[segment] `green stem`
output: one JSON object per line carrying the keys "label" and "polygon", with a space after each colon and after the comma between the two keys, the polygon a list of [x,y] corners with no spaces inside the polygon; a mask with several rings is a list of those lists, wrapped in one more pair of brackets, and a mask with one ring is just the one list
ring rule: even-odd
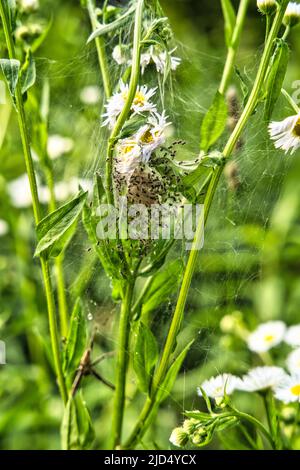
{"label": "green stem", "polygon": [[300,113],[300,109],[297,105],[293,99],[286,90],[282,88],[281,91],[281,92],[286,99],[297,114],[299,114]]}
{"label": "green stem", "polygon": [[267,420],[269,428],[274,444],[276,450],[282,450],[282,444],[278,419],[277,412],[276,408],[273,394],[271,390],[266,390],[268,391],[263,392],[262,397],[263,395],[263,400],[266,412]]}
{"label": "green stem", "polygon": [[219,88],[219,92],[223,95],[226,91],[231,78],[240,40],[240,39],[244,24],[249,3],[249,0],[241,0],[240,2],[239,9],[237,15],[236,24],[233,33],[230,45],[228,51],[225,65],[221,81]]}
{"label": "green stem", "polygon": [[[61,336],[66,338],[68,334],[68,308],[66,294],[66,290],[64,273],[63,268],[63,262],[64,256],[61,254],[55,258],[55,269],[57,288],[58,303],[59,309],[60,324],[60,328]],[[53,170],[51,162],[45,167],[45,172],[47,183],[49,189],[50,195],[50,201],[49,208],[50,212],[55,211],[57,207],[56,202],[54,186]]]}
{"label": "green stem", "polygon": [[243,420],[247,421],[255,426],[268,441],[273,449],[275,449],[275,445],[273,440],[270,434],[266,428],[265,428],[261,422],[254,417],[246,413],[240,411],[233,408],[234,414],[234,415],[242,420]]}
{"label": "green stem", "polygon": [[[21,138],[24,154],[26,169],[29,181],[32,199],[34,219],[37,226],[41,219],[41,208],[39,200],[36,180],[30,146],[30,141],[26,121],[23,99],[20,86],[20,82],[18,82],[16,88],[15,94],[18,122]],[[42,258],[40,258],[47,302],[51,343],[56,373],[58,384],[63,401],[66,403],[67,399],[67,393],[60,360],[60,350],[59,343],[56,320],[56,313],[54,297],[49,271],[49,266],[47,261]],[[0,14],[4,31],[9,57],[11,60],[16,58],[14,45],[4,4],[4,0],[0,0]]]}
{"label": "green stem", "polygon": [[125,400],[125,388],[129,353],[128,355],[130,331],[131,306],[134,287],[134,279],[129,279],[126,285],[121,311],[119,326],[119,333],[118,350],[116,370],[116,386],[112,428],[112,435],[113,447],[114,449],[120,445],[124,412]]}
{"label": "green stem", "polygon": [[287,25],[284,33],[282,37],[282,40],[286,40],[291,30],[291,26],[289,25]]}
{"label": "green stem", "polygon": [[[189,258],[184,273],[183,280],[178,299],[159,366],[154,378],[151,400],[147,400],[142,411],[138,422],[131,435],[125,445],[125,448],[130,448],[137,443],[140,436],[145,432],[146,428],[150,423],[149,414],[153,414],[152,412],[154,407],[157,388],[165,376],[169,366],[169,359],[174,347],[178,330],[182,321],[185,306],[190,285],[195,268],[200,245],[203,235],[203,221],[200,219],[196,232]],[[240,118],[223,151],[223,156],[227,158],[231,155],[240,136],[249,118],[255,109],[271,56],[273,49],[273,43],[278,34],[286,8],[289,0],[283,0],[274,19],[274,21],[261,61],[253,88],[243,113]],[[204,204],[204,224],[207,220],[208,216],[217,186],[223,170],[223,166],[220,166],[214,173],[210,183]]]}
{"label": "green stem", "polygon": [[112,177],[113,159],[113,154],[116,140],[130,112],[137,88],[140,74],[140,49],[142,26],[143,4],[145,0],[138,0],[136,8],[134,32],[133,49],[132,64],[128,95],[122,111],[118,118],[110,136],[107,153],[106,171],[105,190],[106,188],[107,199],[109,204],[113,204],[114,200],[113,193]]}
{"label": "green stem", "polygon": [[[105,49],[105,45],[103,37],[96,37],[95,41],[99,64],[102,77],[104,90],[106,99],[108,99],[111,95],[111,83],[110,79],[108,66]],[[93,0],[87,0],[87,7],[93,31],[97,30],[97,18],[95,12],[95,6]]]}

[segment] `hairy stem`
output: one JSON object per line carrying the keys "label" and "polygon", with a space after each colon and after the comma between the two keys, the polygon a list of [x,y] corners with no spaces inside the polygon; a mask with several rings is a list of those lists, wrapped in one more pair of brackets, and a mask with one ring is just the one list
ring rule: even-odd
{"label": "hairy stem", "polygon": [[[153,383],[155,384],[152,391],[151,399],[146,401],[138,422],[131,435],[125,445],[125,448],[130,448],[136,444],[151,422],[149,415],[153,415],[157,389],[164,377],[168,369],[170,357],[174,347],[179,328],[181,324],[188,293],[195,268],[199,250],[196,248],[200,245],[203,234],[203,221],[200,219],[196,232],[193,244],[185,270],[181,287],[178,299],[158,369],[155,375]],[[283,0],[276,14],[261,60],[253,88],[245,108],[240,118],[223,151],[223,156],[227,158],[231,155],[240,136],[255,108],[257,104],[259,96],[265,77],[273,50],[274,41],[278,35],[282,22],[283,17],[288,4],[288,0]],[[204,204],[204,224],[207,220],[212,203],[223,169],[223,165],[216,169],[209,185]]]}
{"label": "hairy stem", "polygon": [[[111,96],[111,83],[109,73],[108,66],[105,49],[105,45],[103,37],[96,37],[95,40],[96,47],[98,58],[103,84],[106,100]],[[94,32],[97,27],[97,18],[95,12],[95,6],[93,0],[87,0],[87,7],[90,19],[91,25]]]}
{"label": "hairy stem", "polygon": [[110,136],[107,153],[106,171],[105,190],[106,188],[107,199],[109,204],[113,204],[114,200],[113,193],[112,177],[113,159],[113,155],[115,144],[117,137],[129,115],[136,92],[140,74],[140,60],[142,23],[143,7],[144,0],[138,0],[136,8],[135,18],[132,63],[131,74],[127,99],[122,111],[118,118]]}
{"label": "hairy stem", "polygon": [[[41,257],[40,259],[46,296],[48,313],[51,343],[55,368],[58,384],[63,401],[66,403],[67,399],[67,393],[62,370],[60,355],[59,339],[56,320],[56,311],[53,290],[50,275],[48,262]],[[30,141],[27,126],[23,99],[19,81],[16,87],[15,95],[17,112],[17,116],[20,133],[24,154],[25,164],[31,191],[34,218],[36,226],[41,221],[41,209],[38,194],[36,178],[33,163],[30,146]],[[9,21],[6,14],[6,9],[4,0],[0,0],[0,14],[4,31],[9,57],[11,60],[16,58],[14,44],[10,28]]]}
{"label": "hairy stem", "polygon": [[127,371],[128,361],[128,355],[130,331],[131,308],[134,286],[134,279],[129,279],[125,287],[124,298],[123,297],[121,312],[119,326],[119,330],[118,351],[116,369],[116,388],[114,404],[112,431],[112,439],[113,443],[112,447],[115,448],[119,446],[121,439],[125,402],[125,391]]}

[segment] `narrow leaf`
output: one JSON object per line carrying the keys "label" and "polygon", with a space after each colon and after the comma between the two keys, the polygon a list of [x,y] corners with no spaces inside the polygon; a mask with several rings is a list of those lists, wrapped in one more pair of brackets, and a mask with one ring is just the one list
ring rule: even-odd
{"label": "narrow leaf", "polygon": [[78,218],[83,208],[88,193],[80,191],[78,195],[75,198],[47,216],[37,225],[37,234],[39,242],[35,252],[35,256],[39,256],[41,255],[45,257],[56,256],[64,250],[72,237],[75,229]]}
{"label": "narrow leaf", "polygon": [[269,74],[267,84],[267,96],[265,104],[265,118],[268,122],[272,115],[274,108],[281,93],[282,86],[284,81],[289,60],[290,51],[287,43],[283,39],[278,39],[276,48],[273,56],[270,73]]}
{"label": "narrow leaf", "polygon": [[74,397],[70,397],[66,406],[61,428],[62,444],[63,450],[85,450],[90,448],[93,442],[95,435],[90,415],[86,405],[80,393]]}
{"label": "narrow leaf", "polygon": [[153,370],[158,357],[158,349],[156,340],[153,334],[149,328],[144,324],[140,322],[138,330],[134,354],[133,362],[133,366],[138,379],[139,387],[142,392],[148,393],[150,387],[152,376]]}
{"label": "narrow leaf", "polygon": [[177,357],[170,367],[163,382],[160,386],[159,392],[157,393],[156,400],[159,404],[160,403],[167,398],[171,391],[186,355],[194,341],[195,340],[191,341]]}
{"label": "narrow leaf", "polygon": [[217,141],[224,131],[226,125],[227,115],[227,107],[225,99],[223,95],[217,92],[215,96],[212,104],[208,110],[204,118],[202,123],[200,135],[201,141],[201,149],[207,152],[213,144]]}
{"label": "narrow leaf", "polygon": [[22,86],[21,84],[22,93],[24,94],[29,89],[33,86],[36,80],[36,68],[34,58],[30,49],[27,52],[25,62],[21,70],[21,80]]}
{"label": "narrow leaf", "polygon": [[19,75],[20,65],[20,61],[19,61],[15,59],[0,59],[0,66],[7,83],[9,91],[14,101],[15,99],[15,92],[18,81]]}
{"label": "narrow leaf", "polygon": [[98,37],[116,30],[117,29],[121,27],[130,15],[134,13],[136,7],[135,5],[130,8],[130,9],[117,19],[114,21],[110,23],[103,25],[99,25],[99,27],[92,33],[88,39],[87,43],[91,42],[94,39]]}

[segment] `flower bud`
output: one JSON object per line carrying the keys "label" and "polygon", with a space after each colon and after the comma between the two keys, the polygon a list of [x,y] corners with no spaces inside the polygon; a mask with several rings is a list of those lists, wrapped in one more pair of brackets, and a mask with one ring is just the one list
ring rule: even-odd
{"label": "flower bud", "polygon": [[173,430],[169,439],[169,440],[173,445],[177,447],[181,447],[187,444],[188,440],[188,436],[187,434],[182,427],[178,427]]}
{"label": "flower bud", "polygon": [[186,419],[183,424],[183,430],[189,435],[193,433],[195,429],[195,425],[199,422],[198,421],[192,418],[193,419]]}
{"label": "flower bud", "polygon": [[262,14],[267,15],[271,14],[275,12],[277,7],[276,2],[275,0],[257,0],[257,5],[258,9]]}
{"label": "flower bud", "polygon": [[292,27],[296,25],[300,22],[300,4],[295,2],[290,2],[285,13],[283,21],[284,25]]}
{"label": "flower bud", "polygon": [[19,0],[19,4],[21,11],[28,14],[32,12],[37,10],[39,7],[39,0]]}

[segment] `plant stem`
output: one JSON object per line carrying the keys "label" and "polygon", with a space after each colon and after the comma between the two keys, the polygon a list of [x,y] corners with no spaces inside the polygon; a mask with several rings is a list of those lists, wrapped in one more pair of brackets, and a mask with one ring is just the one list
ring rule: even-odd
{"label": "plant stem", "polygon": [[249,0],[241,0],[240,2],[239,9],[237,14],[236,23],[228,50],[226,61],[221,81],[219,88],[219,93],[224,95],[228,87],[231,78],[236,57],[240,40],[241,34],[243,29],[247,11],[249,3]]}
{"label": "plant stem", "polygon": [[282,442],[281,438],[279,425],[277,411],[275,405],[274,398],[273,394],[271,390],[267,390],[262,393],[268,424],[269,428],[274,444],[276,450],[282,450]]}
{"label": "plant stem", "polygon": [[112,179],[113,155],[115,144],[117,137],[129,115],[133,101],[134,100],[138,84],[140,73],[140,52],[141,48],[140,46],[141,40],[142,24],[143,6],[144,0],[138,0],[136,8],[135,18],[132,62],[131,75],[127,99],[122,111],[118,118],[110,136],[107,153],[106,172],[105,188],[107,196],[107,200],[109,204],[113,204],[114,200],[113,193]]}
{"label": "plant stem", "polygon": [[[55,258],[55,269],[57,288],[58,304],[59,308],[60,326],[60,331],[62,337],[66,338],[68,334],[68,308],[66,294],[65,277],[64,279],[63,262],[64,256],[61,254]],[[45,168],[46,179],[50,194],[50,202],[49,206],[50,212],[55,211],[57,207],[56,203],[54,187],[53,168],[52,168],[51,161]]]}
{"label": "plant stem", "polygon": [[121,311],[119,326],[119,332],[118,351],[116,369],[117,374],[116,381],[116,388],[113,414],[112,435],[112,439],[113,443],[112,448],[114,449],[120,445],[122,429],[125,401],[125,388],[129,353],[128,352],[129,346],[130,326],[131,308],[134,286],[134,279],[129,279],[125,287],[125,291]]}
{"label": "plant stem", "polygon": [[270,444],[273,450],[274,448],[275,450],[275,445],[273,440],[269,432],[268,431],[261,422],[254,417],[246,413],[240,411],[233,408],[235,416],[241,419],[249,422],[259,429],[259,431],[263,434]]}
{"label": "plant stem", "polygon": [[[168,369],[170,356],[174,347],[178,330],[182,321],[185,306],[189,289],[196,264],[199,246],[203,236],[203,221],[200,219],[196,232],[189,258],[186,266],[178,299],[158,369],[153,380],[153,386],[151,398],[147,400],[141,413],[139,420],[127,442],[125,444],[125,448],[131,448],[138,442],[139,438],[145,431],[151,420],[149,416],[153,411],[157,389],[165,375]],[[230,156],[249,118],[255,109],[271,56],[273,49],[273,43],[278,34],[287,5],[289,0],[283,0],[274,19],[274,22],[269,35],[253,87],[252,91],[245,108],[240,118],[223,151],[223,156],[227,158]],[[204,224],[206,223],[217,186],[223,170],[223,165],[216,169],[209,185],[204,204]]]}
{"label": "plant stem", "polygon": [[299,114],[300,113],[300,109],[297,105],[296,103],[286,90],[282,88],[281,91],[281,92],[286,99],[297,114]]}
{"label": "plant stem", "polygon": [[[18,82],[16,87],[15,96],[18,122],[25,159],[25,164],[31,191],[34,219],[36,225],[41,221],[41,209],[39,200],[36,180],[30,146],[30,141],[26,121],[23,98],[21,91],[20,82]],[[51,343],[55,368],[58,384],[63,401],[66,403],[67,399],[67,393],[63,375],[60,357],[60,352],[58,334],[56,320],[56,313],[54,297],[50,276],[48,262],[41,257],[40,259],[43,277],[47,303]],[[8,19],[6,15],[6,9],[4,5],[4,0],[0,0],[0,14],[2,21],[8,53],[11,60],[16,58],[14,45]]]}
{"label": "plant stem", "polygon": [[[102,77],[104,90],[106,99],[108,99],[111,95],[111,85],[106,54],[105,49],[105,45],[103,37],[96,37],[95,40],[99,64]],[[87,0],[87,7],[93,31],[97,30],[97,18],[95,12],[95,6],[93,0]]]}

